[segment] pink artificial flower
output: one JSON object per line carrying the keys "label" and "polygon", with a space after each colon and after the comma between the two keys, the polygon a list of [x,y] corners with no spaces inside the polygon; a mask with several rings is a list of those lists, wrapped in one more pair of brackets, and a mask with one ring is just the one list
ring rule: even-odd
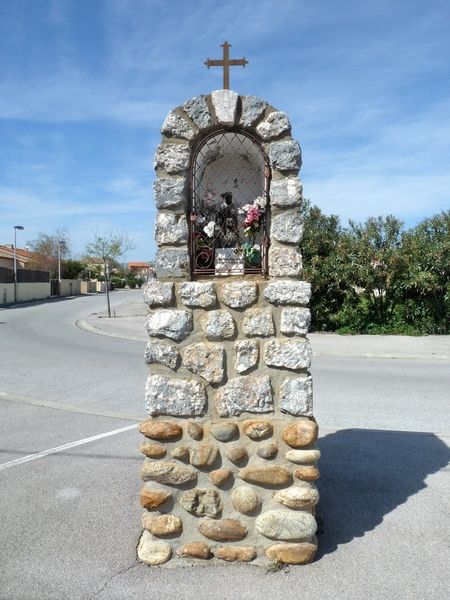
{"label": "pink artificial flower", "polygon": [[259,208],[255,206],[253,206],[248,210],[247,215],[245,221],[249,225],[250,225],[255,221],[259,221],[260,215],[261,217],[261,212]]}

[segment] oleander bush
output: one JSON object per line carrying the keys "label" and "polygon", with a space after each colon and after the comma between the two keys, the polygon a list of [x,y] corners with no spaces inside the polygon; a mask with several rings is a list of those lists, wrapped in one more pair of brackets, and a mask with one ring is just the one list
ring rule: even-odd
{"label": "oleander bush", "polygon": [[302,208],[305,222],[302,249],[305,277],[312,285],[311,311],[312,315],[312,330],[351,333],[419,335],[450,333],[450,211],[446,211],[425,220],[410,229],[405,229],[404,224],[394,216],[371,217],[362,225],[351,220],[345,228],[336,215],[324,215],[319,208],[305,201]]}

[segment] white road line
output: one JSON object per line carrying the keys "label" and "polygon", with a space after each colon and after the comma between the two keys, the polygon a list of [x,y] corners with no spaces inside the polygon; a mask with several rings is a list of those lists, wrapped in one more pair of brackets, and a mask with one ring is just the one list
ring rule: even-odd
{"label": "white road line", "polygon": [[6,469],[12,467],[34,460],[46,457],[46,456],[89,443],[137,428],[138,424],[134,424],[125,427],[101,434],[69,443],[33,454],[5,463],[0,464],[0,470]]}

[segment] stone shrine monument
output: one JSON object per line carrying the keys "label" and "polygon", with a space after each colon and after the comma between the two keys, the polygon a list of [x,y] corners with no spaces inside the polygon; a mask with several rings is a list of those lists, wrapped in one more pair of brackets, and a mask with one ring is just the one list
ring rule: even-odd
{"label": "stone shrine monument", "polygon": [[321,453],[314,446],[319,432],[312,410],[311,350],[308,340],[310,285],[302,280],[302,261],[299,246],[302,235],[302,221],[299,211],[303,192],[298,173],[301,163],[300,145],[292,139],[289,118],[260,97],[242,96],[228,89],[228,66],[246,64],[245,59],[229,60],[229,44],[225,41],[223,61],[207,61],[207,66],[224,66],[224,89],[192,98],[168,113],[162,127],[162,139],[155,156],[156,241],[158,248],[155,266],[157,278],[145,285],[144,298],[149,307],[146,328],[149,338],[144,357],[150,371],[145,388],[145,404],[150,417],[140,425],[143,455],[141,503],[143,532],[138,545],[138,557],[148,565],[206,562],[204,559],[302,564],[312,561],[317,548],[315,510],[319,495],[313,481],[320,477],[316,463]]}

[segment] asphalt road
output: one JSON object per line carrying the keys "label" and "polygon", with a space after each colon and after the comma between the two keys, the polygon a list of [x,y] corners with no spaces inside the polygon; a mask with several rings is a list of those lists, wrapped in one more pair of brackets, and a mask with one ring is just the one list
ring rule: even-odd
{"label": "asphalt road", "polygon": [[[105,297],[82,297],[0,310],[0,598],[4,600],[164,599],[304,598],[313,599],[356,598],[441,599],[449,596],[450,532],[449,469],[449,408],[450,370],[448,360],[365,358],[352,355],[314,358],[315,414],[322,431],[319,445],[322,451],[319,513],[323,523],[318,560],[311,565],[271,574],[258,567],[230,565],[204,568],[148,568],[135,562],[135,548],[140,530],[138,436],[134,425],[145,416],[143,410],[143,387],[146,371],[143,360],[144,343],[101,336],[78,329],[74,322],[93,312],[104,311]],[[140,291],[113,293],[113,304],[140,298]]]}

